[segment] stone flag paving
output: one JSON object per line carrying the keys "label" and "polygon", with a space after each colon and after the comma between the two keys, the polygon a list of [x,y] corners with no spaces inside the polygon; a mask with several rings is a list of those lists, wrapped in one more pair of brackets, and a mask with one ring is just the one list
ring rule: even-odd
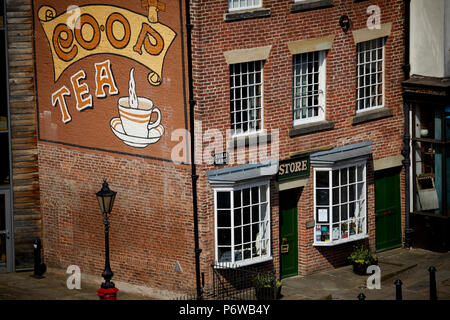
{"label": "stone flag paving", "polygon": [[[368,289],[367,280],[370,275],[360,276],[353,273],[351,266],[316,273],[306,276],[299,276],[283,279],[282,300],[357,300],[358,295],[362,293],[366,296],[366,300],[395,300],[396,295],[395,280],[399,279],[403,282],[402,289],[403,300],[429,300],[429,275],[428,268],[433,265],[436,269],[437,300],[450,300],[450,254],[432,252],[420,249],[395,249],[377,254],[379,258],[381,289]],[[66,274],[64,270],[50,268],[41,280],[32,277],[33,271],[0,274],[0,300],[99,300],[97,292],[103,279],[99,277],[82,275],[81,282],[81,289],[68,290],[66,281],[71,274]],[[161,292],[120,282],[113,280],[119,290],[117,300],[168,300],[176,298],[168,292]]]}

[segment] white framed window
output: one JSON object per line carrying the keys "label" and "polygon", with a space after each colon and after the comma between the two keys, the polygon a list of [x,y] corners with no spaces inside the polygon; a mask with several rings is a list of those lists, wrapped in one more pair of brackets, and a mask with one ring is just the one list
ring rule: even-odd
{"label": "white framed window", "polygon": [[326,68],[325,63],[326,51],[317,51],[305,53],[297,54],[293,56],[293,126],[314,121],[320,121],[325,119],[325,104]]}
{"label": "white framed window", "polygon": [[262,7],[262,0],[228,0],[228,5],[229,11],[240,10],[258,8]]}
{"label": "white framed window", "polygon": [[357,96],[357,112],[358,112],[384,107],[384,50],[385,38],[379,38],[370,41],[362,42],[357,44]]}
{"label": "white framed window", "polygon": [[234,64],[230,64],[230,100],[231,124],[232,136],[241,135],[262,131],[262,114],[263,104],[262,100],[263,74],[263,60]]}
{"label": "white framed window", "polygon": [[270,195],[269,182],[255,184],[231,188],[219,188],[214,190],[215,206],[215,249],[216,263],[231,263],[236,266],[247,265],[264,261],[271,259],[270,212]]}
{"label": "white framed window", "polygon": [[314,208],[315,216],[314,245],[320,246],[335,245],[340,243],[354,241],[367,237],[366,169],[366,162],[359,162],[330,168],[314,168]]}

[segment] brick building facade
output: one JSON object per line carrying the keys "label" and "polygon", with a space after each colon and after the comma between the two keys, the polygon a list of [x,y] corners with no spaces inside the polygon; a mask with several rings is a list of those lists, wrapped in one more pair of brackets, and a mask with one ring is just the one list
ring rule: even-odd
{"label": "brick building facade", "polygon": [[[193,77],[196,105],[195,119],[200,121],[203,132],[210,128],[219,129],[225,139],[227,130],[231,129],[223,148],[236,155],[245,149],[247,163],[255,162],[245,145],[256,136],[267,143],[267,158],[255,161],[271,159],[271,150],[278,150],[278,154],[272,153],[279,166],[300,159],[310,159],[309,175],[282,181],[277,173],[260,174],[247,165],[234,164],[223,168],[210,165],[201,165],[204,174],[199,178],[203,258],[205,269],[209,264],[223,261],[246,265],[258,262],[260,249],[245,247],[245,242],[257,243],[254,232],[244,240],[246,231],[239,235],[243,223],[236,217],[231,218],[232,235],[228,234],[229,221],[220,226],[220,215],[227,213],[218,202],[218,192],[237,190],[232,200],[247,188],[262,182],[270,184],[270,237],[271,246],[264,264],[274,268],[281,277],[312,272],[343,265],[353,246],[361,242],[368,242],[374,251],[402,245],[404,213],[404,175],[401,157],[403,129],[402,89],[404,54],[404,1],[265,1],[245,2],[248,8],[232,8],[233,1],[194,1],[192,5],[193,28]],[[335,244],[332,239],[333,228],[340,227],[336,222],[349,218],[349,228],[355,228],[349,217],[353,216],[353,186],[348,182],[349,194],[331,197],[334,188],[324,192],[325,203],[313,200],[319,191],[313,170],[323,168],[334,170],[342,166],[340,183],[332,176],[334,186],[341,186],[341,192],[347,192],[344,179],[345,169],[354,170],[355,159],[362,160],[365,165],[365,179],[366,197],[362,196],[358,201],[364,202],[367,227],[359,242],[343,240],[352,237],[343,230],[335,229]],[[382,102],[368,105],[364,99],[366,92],[359,92],[364,76],[359,69],[365,62],[357,57],[366,44],[385,49],[383,55],[378,57],[380,64],[365,75],[382,70],[382,76],[370,84],[382,81]],[[374,12],[367,9],[374,4],[380,9],[380,29],[369,30],[367,24]],[[345,15],[350,19],[350,29],[345,32],[340,25],[340,18]],[[306,100],[318,89],[319,93],[300,107],[297,101],[306,90]],[[390,199],[382,192],[390,187],[395,199]],[[262,77],[253,82],[250,74],[260,71]],[[319,222],[319,209],[327,222],[323,226]],[[301,73],[302,64],[311,64],[307,72]],[[308,76],[312,69],[318,74],[319,80]],[[241,178],[232,175],[234,169],[244,173]],[[256,258],[242,256],[246,250],[251,251]],[[290,249],[287,254],[279,251],[287,243]],[[339,203],[342,207],[340,218],[336,207]],[[204,147],[212,142],[209,138],[204,139]],[[294,258],[285,257],[295,250]],[[243,141],[240,147],[237,137],[241,137]],[[389,223],[393,229],[384,230]],[[292,221],[285,224],[280,218]],[[290,228],[296,220],[296,228]],[[319,233],[322,241],[316,241]],[[382,222],[390,217],[394,220]],[[307,106],[312,108],[298,111]],[[334,221],[331,213],[334,207]],[[391,239],[383,239],[388,234]],[[320,225],[320,233],[316,229]]]}
{"label": "brick building facade", "polygon": [[[404,220],[404,173],[401,154],[404,133],[402,91],[404,55],[404,1],[317,0],[190,1],[191,37],[186,26],[185,1],[135,1],[125,4],[121,1],[76,1],[83,14],[90,14],[81,22],[90,25],[91,31],[72,32],[57,25],[75,13],[67,8],[71,2],[28,1],[24,10],[33,15],[35,65],[32,73],[36,88],[33,106],[39,164],[39,213],[46,264],[63,268],[76,263],[84,273],[100,274],[104,261],[104,238],[102,220],[95,195],[105,177],[117,195],[111,218],[110,244],[111,265],[115,279],[146,286],[162,291],[185,292],[195,288],[196,274],[194,231],[198,221],[200,269],[205,275],[206,286],[211,283],[211,265],[223,263],[272,269],[282,278],[342,266],[355,244],[366,243],[374,250],[385,250],[402,245]],[[128,96],[134,67],[136,97],[150,99],[159,110],[162,129],[155,138],[127,139],[119,97]],[[187,160],[190,104],[195,118],[195,154],[198,218],[195,222],[191,166]],[[145,29],[146,17],[161,35],[164,45],[158,47],[158,38],[153,35],[152,41],[139,36]],[[159,67],[152,64],[157,49],[156,56],[165,54]],[[228,163],[220,164],[220,155],[228,156]],[[187,52],[192,45],[192,66]],[[123,27],[121,33],[116,29],[119,22]]]}

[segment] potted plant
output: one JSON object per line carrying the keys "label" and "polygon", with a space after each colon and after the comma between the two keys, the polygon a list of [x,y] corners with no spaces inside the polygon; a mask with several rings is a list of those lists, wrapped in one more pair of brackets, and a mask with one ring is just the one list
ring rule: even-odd
{"label": "potted plant", "polygon": [[355,246],[353,251],[348,258],[348,259],[353,266],[353,272],[360,275],[365,275],[367,268],[371,265],[378,265],[378,259],[376,255],[371,252],[370,248],[366,248],[362,245],[359,246]]}
{"label": "potted plant", "polygon": [[281,296],[281,291],[282,285],[281,281],[275,279],[272,275],[268,274],[264,274],[258,273],[255,279],[255,293],[257,300],[269,300],[274,298],[274,287],[276,291],[276,299],[279,299]]}

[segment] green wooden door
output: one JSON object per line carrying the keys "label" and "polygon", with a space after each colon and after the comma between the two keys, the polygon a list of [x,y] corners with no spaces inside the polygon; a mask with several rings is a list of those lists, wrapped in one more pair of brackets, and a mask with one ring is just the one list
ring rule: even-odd
{"label": "green wooden door", "polygon": [[395,248],[401,246],[402,240],[401,231],[400,176],[398,171],[387,171],[387,170],[375,176],[375,202],[376,224],[376,246],[377,252]]}
{"label": "green wooden door", "polygon": [[280,250],[281,278],[284,278],[297,275],[298,273],[298,234],[297,215],[298,189],[292,189],[280,193]]}

